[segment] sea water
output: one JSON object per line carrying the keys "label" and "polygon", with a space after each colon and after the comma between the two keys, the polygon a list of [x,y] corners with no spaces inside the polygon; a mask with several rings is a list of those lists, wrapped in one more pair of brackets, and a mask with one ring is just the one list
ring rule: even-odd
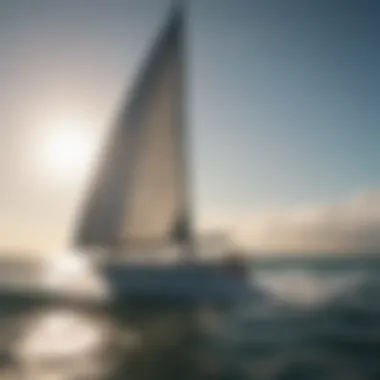
{"label": "sea water", "polygon": [[201,305],[185,308],[172,305],[125,305],[116,309],[74,307],[60,303],[39,305],[8,299],[2,301],[0,319],[0,379],[69,379],[158,379],[376,379],[380,378],[380,368],[378,357],[380,350],[380,292],[379,269],[374,265],[346,265],[343,261],[341,266],[335,262],[334,266],[305,264],[291,265],[281,263],[277,265],[255,264],[251,276],[252,295],[229,310],[210,305]]}

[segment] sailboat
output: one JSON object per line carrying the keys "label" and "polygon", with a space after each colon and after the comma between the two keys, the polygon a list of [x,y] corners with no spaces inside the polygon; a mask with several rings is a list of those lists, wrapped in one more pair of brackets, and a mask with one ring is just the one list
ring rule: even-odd
{"label": "sailboat", "polygon": [[[188,155],[186,112],[186,89],[185,14],[184,3],[171,5],[167,21],[148,54],[126,104],[122,108],[96,173],[78,222],[74,242],[74,246],[95,256],[99,252],[103,252],[100,269],[112,289],[112,294],[119,299],[132,298],[146,298],[185,301],[232,300],[243,294],[247,286],[244,276],[236,274],[238,265],[205,264],[197,257],[192,223]],[[178,262],[167,265],[133,263],[133,258],[145,255],[160,256],[164,248],[175,245],[181,253]]]}

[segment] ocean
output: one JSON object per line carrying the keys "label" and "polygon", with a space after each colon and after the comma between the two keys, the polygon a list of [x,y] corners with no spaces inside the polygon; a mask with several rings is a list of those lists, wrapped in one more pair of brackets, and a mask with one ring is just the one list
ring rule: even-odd
{"label": "ocean", "polygon": [[38,380],[57,379],[79,380],[94,379],[161,379],[270,379],[275,380],[296,379],[380,379],[380,367],[378,356],[380,352],[380,268],[377,263],[359,262],[349,264],[345,261],[292,262],[286,261],[255,262],[252,268],[252,296],[229,309],[204,304],[186,308],[173,305],[159,305],[127,304],[117,308],[95,308],[46,303],[38,304],[9,298],[1,301],[0,318],[0,379]]}

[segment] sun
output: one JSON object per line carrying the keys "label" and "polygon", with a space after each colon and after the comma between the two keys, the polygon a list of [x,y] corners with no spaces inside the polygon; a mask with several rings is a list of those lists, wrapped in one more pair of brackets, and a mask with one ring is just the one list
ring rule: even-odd
{"label": "sun", "polygon": [[83,171],[87,166],[90,157],[91,149],[91,139],[88,133],[84,133],[84,128],[73,123],[60,125],[52,128],[45,134],[41,149],[43,165],[45,172],[49,177],[54,178],[64,179],[73,178],[82,175]]}
{"label": "sun", "polygon": [[77,164],[81,162],[85,157],[84,147],[85,143],[82,135],[76,131],[68,130],[63,130],[51,136],[50,137],[46,144],[45,150],[46,156],[46,161],[55,169],[63,171],[74,170]]}

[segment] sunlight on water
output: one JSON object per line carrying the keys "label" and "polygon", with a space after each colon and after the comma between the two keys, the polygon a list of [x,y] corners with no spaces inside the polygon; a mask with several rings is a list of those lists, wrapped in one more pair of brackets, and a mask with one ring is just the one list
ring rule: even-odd
{"label": "sunlight on water", "polygon": [[100,300],[109,298],[110,291],[104,279],[100,276],[93,263],[84,255],[77,252],[66,252],[63,254],[58,255],[47,262],[45,266],[45,270],[43,278],[43,286],[54,292],[59,292],[77,297],[96,298]]}
{"label": "sunlight on water", "polygon": [[106,310],[86,311],[81,308],[45,306],[34,308],[34,311],[23,310],[11,312],[8,317],[0,320],[0,331],[3,339],[6,332],[11,331],[7,341],[2,342],[8,363],[0,363],[0,380],[15,378],[19,380],[46,380],[51,379],[70,380],[123,379],[127,378],[144,379],[149,373],[149,379],[167,379],[172,370],[182,373],[182,368],[189,360],[188,349],[192,347],[191,341],[195,336],[192,329],[194,325],[192,313],[166,310],[151,312],[128,308],[127,314],[120,319],[113,313]]}
{"label": "sunlight on water", "polygon": [[255,275],[255,283],[259,285],[262,289],[280,300],[302,307],[308,307],[319,306],[329,301],[338,295],[348,291],[361,281],[365,274],[361,273],[355,273],[337,276],[333,275],[328,276],[325,274],[296,270],[298,271],[288,271],[285,273],[268,273],[258,271]]}
{"label": "sunlight on water", "polygon": [[[232,374],[228,379],[266,379],[270,380],[293,379],[312,379],[312,374],[318,379],[379,379],[378,355],[380,331],[377,302],[380,282],[360,270],[337,274],[320,271],[281,270],[276,273],[256,268],[253,297],[228,310],[209,304],[199,305],[195,308],[151,308],[151,304],[137,307],[127,304],[118,309],[109,310],[105,307],[88,308],[64,305],[60,302],[38,305],[28,302],[21,307],[9,299],[2,304],[0,323],[0,335],[3,354],[0,366],[0,380],[12,379],[25,380],[73,380],[120,379],[148,380],[187,379],[189,374],[194,375],[191,379],[225,380],[224,374]],[[70,264],[65,269],[70,273],[75,273],[77,267]],[[373,377],[358,376],[358,373],[368,373]]]}
{"label": "sunlight on water", "polygon": [[14,354],[22,372],[28,374],[28,378],[37,379],[47,379],[54,374],[54,378],[71,379],[81,376],[99,377],[109,370],[106,358],[107,350],[112,334],[111,326],[107,321],[70,310],[61,309],[38,313],[28,321],[22,337],[14,348]]}
{"label": "sunlight on water", "polygon": [[36,317],[29,327],[23,340],[20,344],[17,351],[18,356],[26,360],[45,360],[54,359],[58,357],[70,357],[93,352],[106,343],[108,333],[105,327],[100,322],[89,319],[70,311],[60,310],[55,310],[46,314]]}

